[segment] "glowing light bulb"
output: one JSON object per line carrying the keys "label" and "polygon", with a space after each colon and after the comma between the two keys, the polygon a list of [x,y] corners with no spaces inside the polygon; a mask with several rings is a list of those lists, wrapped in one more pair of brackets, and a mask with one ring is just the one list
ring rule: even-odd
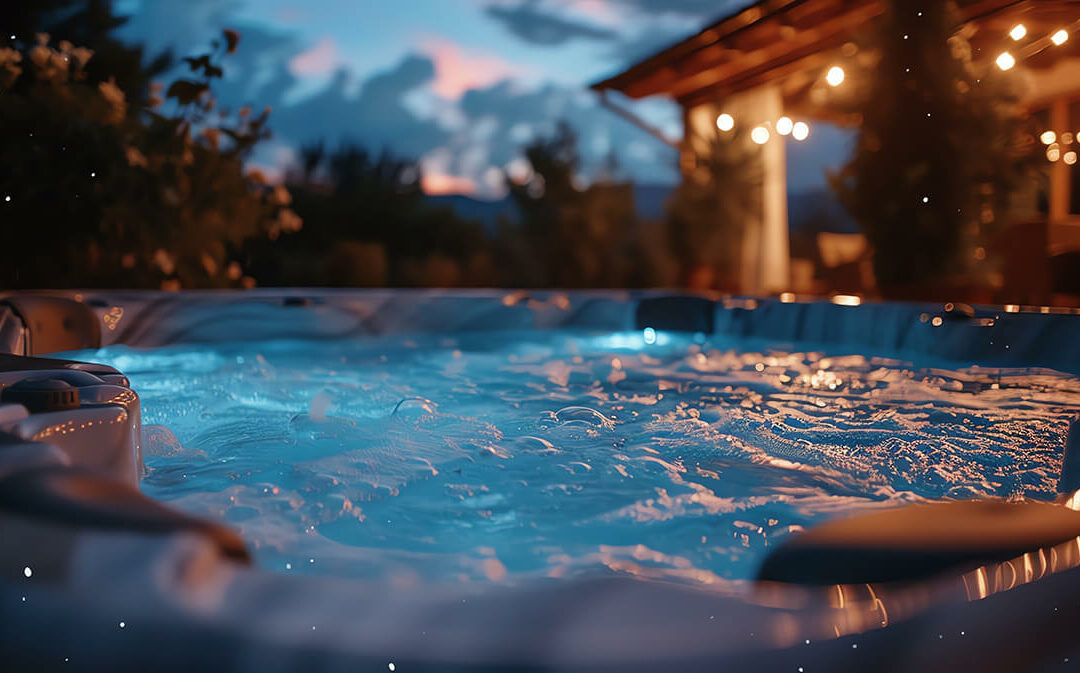
{"label": "glowing light bulb", "polygon": [[1069,151],[1064,154],[1063,159],[1064,163],[1071,166],[1077,163],[1078,156],[1076,151]]}
{"label": "glowing light bulb", "polygon": [[1015,67],[1016,61],[1012,54],[1006,51],[1001,53],[997,58],[996,61],[997,66],[1003,71],[1007,71]]}
{"label": "glowing light bulb", "polygon": [[1060,147],[1056,143],[1049,146],[1047,150],[1046,155],[1047,159],[1051,162],[1056,162],[1061,158],[1061,154]]}
{"label": "glowing light bulb", "polygon": [[1066,30],[1062,29],[1053,34],[1050,39],[1053,44],[1059,46],[1063,44],[1069,40],[1069,34]]}
{"label": "glowing light bulb", "polygon": [[796,140],[801,142],[807,139],[810,133],[810,128],[808,124],[800,121],[794,124],[792,131],[792,137]]}
{"label": "glowing light bulb", "polygon": [[1054,143],[1057,139],[1056,133],[1051,130],[1045,130],[1040,136],[1041,142],[1045,145],[1050,145]]}
{"label": "glowing light bulb", "polygon": [[1018,24],[1010,30],[1009,35],[1014,41],[1018,41],[1023,39],[1027,34],[1027,30],[1025,24]]}
{"label": "glowing light bulb", "polygon": [[790,135],[793,129],[794,123],[789,117],[785,116],[778,120],[775,126],[776,130],[780,135],[785,136]]}
{"label": "glowing light bulb", "polygon": [[751,140],[757,144],[762,145],[768,142],[771,134],[768,129],[763,126],[756,126],[751,133]]}
{"label": "glowing light bulb", "polygon": [[827,71],[826,80],[831,87],[836,87],[843,83],[845,79],[845,72],[843,68],[839,66],[834,66]]}
{"label": "glowing light bulb", "polygon": [[718,115],[716,122],[717,128],[722,131],[727,132],[731,131],[735,125],[735,121],[733,116],[726,113]]}

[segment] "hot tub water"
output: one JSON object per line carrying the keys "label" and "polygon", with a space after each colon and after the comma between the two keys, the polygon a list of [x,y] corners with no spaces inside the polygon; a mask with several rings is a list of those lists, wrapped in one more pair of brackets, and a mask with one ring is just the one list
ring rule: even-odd
{"label": "hot tub water", "polygon": [[492,582],[613,572],[727,588],[752,577],[764,553],[792,531],[835,516],[926,499],[1024,496],[1053,499],[1068,422],[1080,410],[1080,380],[1054,371],[989,369],[936,362],[908,362],[718,338],[650,332],[598,333],[565,331],[476,333],[315,342],[287,341],[184,346],[147,350],[113,347],[73,355],[119,368],[143,398],[145,493],[195,514],[222,519],[239,529],[263,566],[283,572],[333,574],[401,583]]}

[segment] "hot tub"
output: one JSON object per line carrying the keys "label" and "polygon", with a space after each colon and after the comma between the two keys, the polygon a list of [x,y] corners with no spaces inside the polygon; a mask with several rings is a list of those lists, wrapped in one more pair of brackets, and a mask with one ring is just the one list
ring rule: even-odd
{"label": "hot tub", "polygon": [[[6,359],[0,420],[0,526],[7,544],[0,593],[0,655],[18,668],[86,670],[620,670],[1056,670],[1080,654],[1073,628],[1080,603],[1080,521],[1069,492],[1080,485],[1064,466],[1071,422],[1080,408],[1077,316],[1036,307],[874,304],[633,293],[485,292],[257,292],[243,293],[78,293],[8,296],[0,307],[0,340],[11,352],[64,360]],[[79,398],[57,400],[45,380]]]}

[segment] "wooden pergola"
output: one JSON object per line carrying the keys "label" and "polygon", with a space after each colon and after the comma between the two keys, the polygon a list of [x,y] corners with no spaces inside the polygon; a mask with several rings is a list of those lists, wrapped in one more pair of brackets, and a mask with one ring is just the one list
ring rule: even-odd
{"label": "wooden pergola", "polygon": [[[704,30],[590,87],[604,95],[612,90],[633,99],[664,95],[682,106],[685,133],[681,145],[684,170],[691,169],[706,145],[699,141],[714,134],[718,113],[738,110],[745,119],[775,120],[784,115],[854,127],[860,121],[844,103],[859,90],[854,86],[831,88],[824,80],[831,65],[857,63],[871,73],[877,56],[865,47],[876,19],[886,11],[883,0],[763,0],[707,26]],[[968,39],[976,61],[993,62],[1005,48],[1014,53],[1030,85],[1024,105],[1050,109],[1049,128],[1070,129],[1069,105],[1080,100],[1080,0],[955,0],[960,29]],[[763,146],[765,200],[755,239],[744,248],[743,259],[751,262],[743,281],[745,292],[782,292],[790,287],[786,191],[786,158],[783,142]],[[1059,161],[1050,171],[1050,224],[1079,223],[1070,213],[1070,167]],[[1007,35],[1020,22],[1027,28],[1027,38],[1014,44]],[[1065,44],[1051,44],[1050,36],[1064,28],[1073,36]],[[1080,137],[1080,119],[1071,130]]]}
{"label": "wooden pergola", "polygon": [[[850,48],[884,10],[882,0],[765,0],[712,24],[698,34],[665,49],[618,74],[590,86],[597,91],[615,90],[635,99],[659,95],[670,97],[686,107],[723,98],[767,84],[785,80],[787,93],[795,100],[810,85],[809,74],[833,62],[838,51]],[[1033,34],[1047,34],[1080,18],[1080,0],[956,0],[960,21],[975,30],[971,42],[976,51],[992,54],[1011,27],[1021,20]],[[1063,58],[1080,56],[1080,41],[1074,41],[1063,49],[1043,51],[1027,60],[1028,67],[1047,69]]]}

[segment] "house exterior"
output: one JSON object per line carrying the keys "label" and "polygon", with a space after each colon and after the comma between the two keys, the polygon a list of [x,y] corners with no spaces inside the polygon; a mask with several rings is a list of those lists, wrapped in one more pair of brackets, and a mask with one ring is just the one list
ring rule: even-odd
{"label": "house exterior", "polygon": [[[771,293],[805,289],[794,271],[789,248],[786,145],[801,136],[791,130],[791,121],[804,123],[803,134],[820,122],[857,127],[858,117],[845,112],[858,84],[844,75],[877,62],[873,53],[859,46],[868,29],[886,10],[882,0],[763,0],[636,64],[625,71],[593,85],[602,95],[612,90],[634,99],[662,95],[676,100],[683,109],[684,137],[680,146],[682,171],[692,171],[717,133],[735,124],[762,125],[760,148],[763,168],[761,208],[753,222],[748,222],[742,251],[741,290],[750,293]],[[1044,131],[1039,134],[1046,147],[1045,179],[1020,198],[1009,217],[1035,234],[1018,237],[1027,245],[1037,245],[1040,259],[1080,248],[1080,111],[1080,0],[954,0],[963,32],[969,39],[976,62],[1009,70],[1020,80],[1024,109]]]}

